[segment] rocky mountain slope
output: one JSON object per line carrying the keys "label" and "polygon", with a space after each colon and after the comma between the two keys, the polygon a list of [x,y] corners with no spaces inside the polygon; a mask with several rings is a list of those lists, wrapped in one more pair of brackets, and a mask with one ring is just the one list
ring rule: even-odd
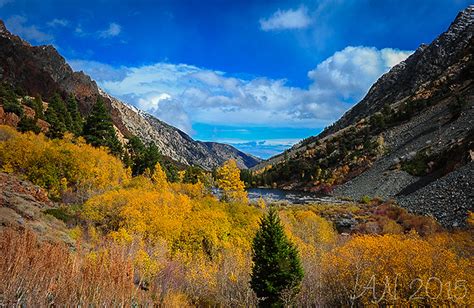
{"label": "rocky mountain slope", "polygon": [[364,196],[388,198],[394,198],[402,205],[414,211],[433,215],[447,226],[463,225],[467,210],[474,210],[474,174],[473,170],[474,148],[474,5],[459,13],[449,29],[428,45],[422,45],[409,58],[394,67],[373,85],[366,96],[340,119],[317,136],[304,140],[286,152],[260,164],[253,169],[258,181],[290,189],[319,190],[331,191],[334,195],[359,199]]}
{"label": "rocky mountain slope", "polygon": [[40,239],[53,242],[64,242],[73,247],[74,243],[68,233],[68,230],[63,221],[57,219],[47,213],[54,212],[56,205],[48,199],[47,192],[41,188],[12,174],[0,173],[0,231],[6,228],[11,228],[19,230],[29,229],[36,233]]}
{"label": "rocky mountain slope", "polygon": [[0,81],[6,82],[24,90],[30,95],[34,96],[39,95],[46,101],[56,93],[67,95],[74,95],[78,101],[81,112],[85,115],[89,112],[98,97],[102,97],[112,116],[114,123],[123,139],[133,135],[137,136],[146,142],[152,142],[156,144],[162,154],[186,165],[199,165],[206,169],[211,169],[220,165],[225,161],[231,158],[235,159],[241,168],[251,167],[261,161],[257,158],[246,154],[228,145],[215,144],[196,141],[181,131],[163,122],[116,99],[102,91],[90,77],[82,72],[74,72],[53,46],[32,46],[25,41],[9,32],[2,21],[0,21]]}

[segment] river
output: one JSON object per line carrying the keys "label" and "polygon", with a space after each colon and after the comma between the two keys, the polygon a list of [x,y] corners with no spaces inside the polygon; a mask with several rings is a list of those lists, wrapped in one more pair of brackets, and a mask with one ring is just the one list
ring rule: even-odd
{"label": "river", "polygon": [[252,188],[248,189],[247,188],[248,196],[251,202],[256,202],[261,196],[267,203],[276,202],[282,202],[292,204],[298,204],[321,203],[345,203],[347,202],[319,193],[314,193],[298,191],[290,191],[278,189],[266,188]]}

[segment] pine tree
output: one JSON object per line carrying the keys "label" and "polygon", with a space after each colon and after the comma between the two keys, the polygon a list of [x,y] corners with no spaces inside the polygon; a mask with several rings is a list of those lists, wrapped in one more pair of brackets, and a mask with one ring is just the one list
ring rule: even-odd
{"label": "pine tree", "polygon": [[70,124],[70,116],[68,117],[69,114],[63,100],[58,93],[48,102],[48,107],[45,113],[45,117],[46,121],[50,124],[49,130],[47,135],[51,138],[62,138],[64,134],[68,129],[68,121]]}
{"label": "pine tree", "polygon": [[75,134],[76,136],[80,135],[82,131],[83,121],[80,113],[78,109],[78,105],[76,100],[74,96],[72,94],[67,101],[67,110],[70,116],[71,122],[69,128],[68,126],[68,130]]}
{"label": "pine tree", "polygon": [[252,254],[253,265],[251,279],[250,283],[259,300],[260,306],[267,307],[279,307],[283,306],[282,296],[293,298],[298,292],[304,275],[297,249],[289,240],[285,234],[277,212],[274,208],[270,208],[268,213],[261,219],[260,226],[253,241],[252,250]]}
{"label": "pine tree", "polygon": [[54,105],[49,104],[47,109],[45,113],[45,117],[46,121],[50,124],[48,131],[47,136],[51,138],[62,138],[66,130],[66,127],[63,121],[54,107]]}
{"label": "pine tree", "polygon": [[33,107],[33,108],[35,111],[35,118],[38,119],[44,119],[45,115],[44,114],[44,109],[42,100],[40,96],[36,96],[33,102],[32,101]]}
{"label": "pine tree", "polygon": [[17,129],[22,132],[32,131],[33,132],[37,134],[41,131],[40,127],[38,127],[36,123],[36,119],[27,117],[28,116],[23,115],[20,120],[17,126]]}
{"label": "pine tree", "polygon": [[108,147],[112,154],[116,155],[120,155],[122,152],[122,148],[121,144],[116,135],[112,120],[101,98],[100,97],[94,105],[90,114],[87,118],[86,122],[83,129],[83,135],[88,143],[94,146],[103,146]]}
{"label": "pine tree", "polygon": [[22,117],[24,112],[22,107],[13,89],[10,85],[6,84],[0,84],[0,104],[2,104],[5,112],[9,112],[14,113],[20,117]]}

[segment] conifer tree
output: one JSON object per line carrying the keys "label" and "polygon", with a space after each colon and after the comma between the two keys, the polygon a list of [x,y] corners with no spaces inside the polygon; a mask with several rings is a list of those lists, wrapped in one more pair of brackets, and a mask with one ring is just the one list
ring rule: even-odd
{"label": "conifer tree", "polygon": [[48,107],[45,113],[45,117],[46,121],[50,124],[48,132],[48,137],[53,138],[62,138],[67,129],[65,122],[65,114],[67,111],[63,102],[59,95],[55,95],[48,104]]}
{"label": "conifer tree", "polygon": [[90,114],[87,119],[83,129],[83,135],[88,143],[94,146],[103,146],[108,147],[112,154],[119,155],[122,153],[122,146],[116,135],[112,120],[101,98],[99,98],[93,107]]}
{"label": "conifer tree", "polygon": [[35,111],[35,118],[38,119],[44,119],[45,115],[44,114],[44,109],[42,100],[40,96],[36,96],[33,101],[33,108]]}
{"label": "conifer tree", "polygon": [[17,96],[11,86],[7,84],[0,84],[0,104],[2,104],[5,112],[9,112],[14,113],[20,117],[24,116],[23,115],[23,109],[21,105],[18,100]]}
{"label": "conifer tree", "polygon": [[17,128],[19,131],[24,132],[31,131],[37,134],[41,131],[40,127],[37,126],[35,118],[30,118],[24,115],[20,118],[19,124],[18,122]]}
{"label": "conifer tree", "polygon": [[265,307],[279,307],[283,306],[282,296],[293,298],[298,292],[304,275],[297,249],[289,240],[285,234],[277,212],[274,208],[270,208],[268,212],[262,219],[260,223],[260,227],[255,236],[252,247],[252,254],[253,265],[250,285],[258,297],[260,306]]}
{"label": "conifer tree", "polygon": [[81,135],[83,123],[81,115],[79,111],[77,102],[74,96],[72,94],[68,99],[66,104],[68,113],[69,113],[71,121],[70,125],[67,129],[77,136]]}

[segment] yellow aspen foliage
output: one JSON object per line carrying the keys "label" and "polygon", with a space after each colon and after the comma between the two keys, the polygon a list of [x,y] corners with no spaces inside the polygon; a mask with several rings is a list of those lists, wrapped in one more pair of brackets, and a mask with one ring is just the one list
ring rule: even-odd
{"label": "yellow aspen foliage", "polygon": [[245,190],[245,186],[244,182],[240,178],[240,171],[237,165],[235,160],[231,159],[224,163],[221,167],[217,169],[217,185],[222,191],[224,201],[240,202],[247,203],[249,199]]}
{"label": "yellow aspen foliage", "polygon": [[200,199],[207,195],[207,191],[204,185],[204,184],[199,181],[195,184],[187,183],[170,183],[171,188],[177,193],[185,194],[186,195],[193,199]]}
{"label": "yellow aspen foliage", "polygon": [[163,170],[160,164],[161,163],[156,163],[155,167],[154,168],[153,173],[151,177],[152,181],[157,188],[161,190],[164,189],[166,189],[168,187],[168,183],[166,174]]}
{"label": "yellow aspen foliage", "polygon": [[175,242],[174,249],[194,253],[202,251],[207,255],[211,257],[214,256],[218,249],[223,247],[223,245],[227,242],[232,231],[231,224],[228,219],[226,213],[222,210],[218,208],[194,208],[194,210],[188,213],[182,228],[182,232],[179,240]]}
{"label": "yellow aspen foliage", "polygon": [[76,140],[70,135],[66,134],[66,139],[58,140],[50,140],[41,134],[36,135],[31,132],[20,133],[7,126],[0,126],[0,136],[4,136],[0,141],[0,170],[7,172],[18,172],[34,183],[47,189],[51,198],[60,199],[66,195],[70,196],[72,202],[81,202],[90,196],[127,183],[131,177],[129,170],[125,169],[119,159],[109,154],[105,149],[93,147]]}
{"label": "yellow aspen foliage", "polygon": [[167,190],[163,191],[135,189],[118,189],[120,190],[110,191],[98,196],[93,197],[84,204],[83,215],[98,226],[106,233],[111,233],[117,237],[126,230],[126,235],[139,236],[145,240],[156,242],[161,239],[165,239],[172,243],[180,234],[185,216],[192,208],[191,200],[185,195],[177,194]]}
{"label": "yellow aspen foliage", "polygon": [[159,273],[159,271],[163,268],[163,264],[161,264],[157,258],[150,256],[148,252],[143,249],[139,249],[135,257],[135,267],[138,272],[140,279],[142,283],[147,282]]}
{"label": "yellow aspen foliage", "polygon": [[289,235],[294,241],[300,249],[302,255],[310,255],[314,254],[318,255],[336,242],[337,233],[330,222],[314,213],[313,211],[300,209],[284,209],[286,210],[281,210],[279,214],[286,230]]}
{"label": "yellow aspen foliage", "polygon": [[473,302],[472,289],[473,283],[472,260],[461,258],[448,249],[444,247],[423,239],[415,234],[408,235],[360,236],[354,237],[340,247],[336,248],[325,255],[322,262],[323,276],[323,293],[328,295],[327,301],[329,306],[360,305],[402,305],[409,304],[417,306],[465,305]]}

